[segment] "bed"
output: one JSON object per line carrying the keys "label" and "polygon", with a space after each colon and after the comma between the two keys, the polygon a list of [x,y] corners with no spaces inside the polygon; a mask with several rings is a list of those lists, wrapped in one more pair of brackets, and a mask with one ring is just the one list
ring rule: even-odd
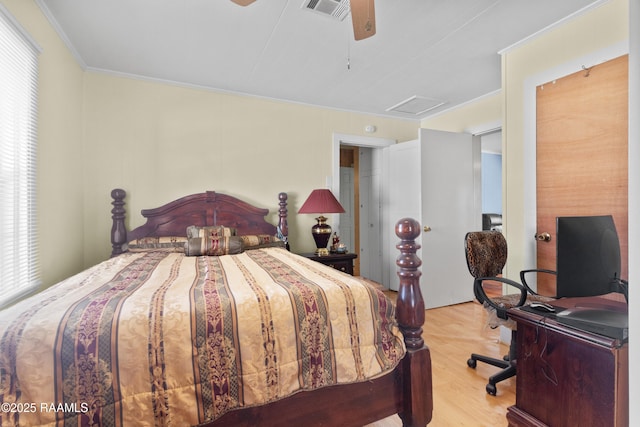
{"label": "bed", "polygon": [[419,223],[403,218],[396,226],[400,288],[395,306],[376,286],[288,251],[287,195],[280,192],[276,226],[265,220],[269,212],[229,195],[209,191],[179,198],[160,207],[141,211],[147,222],[131,231],[126,230],[125,190],[112,190],[111,258],[0,312],[0,425],[41,426],[67,425],[126,426],[154,425],[243,426],[361,426],[397,413],[405,426],[424,426],[432,419],[431,356],[421,337],[425,306],[419,289],[420,261],[416,256]]}

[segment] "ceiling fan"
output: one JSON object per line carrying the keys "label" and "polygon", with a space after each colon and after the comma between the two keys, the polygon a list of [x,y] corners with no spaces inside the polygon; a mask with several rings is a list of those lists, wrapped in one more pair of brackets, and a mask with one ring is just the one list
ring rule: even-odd
{"label": "ceiling fan", "polygon": [[[319,0],[336,4],[345,3],[350,7],[355,40],[362,40],[374,35],[376,32],[375,15],[374,0]],[[241,6],[247,6],[253,3],[256,0],[231,0],[235,3]]]}

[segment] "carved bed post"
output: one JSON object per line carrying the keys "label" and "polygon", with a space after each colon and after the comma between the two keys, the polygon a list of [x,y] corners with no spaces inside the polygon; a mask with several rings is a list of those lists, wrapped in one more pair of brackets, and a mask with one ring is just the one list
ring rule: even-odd
{"label": "carved bed post", "polygon": [[110,193],[113,200],[112,205],[115,207],[111,210],[112,216],[112,224],[111,235],[112,251],[111,255],[112,257],[123,253],[123,246],[127,240],[127,233],[124,221],[126,211],[124,208],[124,199],[126,195],[125,190],[119,189],[115,189]]}
{"label": "carved bed post", "polygon": [[425,313],[424,302],[420,287],[420,280],[421,273],[418,269],[422,264],[421,260],[417,257],[416,252],[420,247],[414,240],[421,234],[420,224],[415,220],[410,218],[402,218],[396,225],[396,235],[402,240],[395,246],[401,251],[396,261],[400,281],[396,307],[396,316],[400,329],[404,336],[407,353],[403,360],[402,387],[404,396],[401,408],[398,413],[403,422],[403,426],[425,426],[431,421],[433,409],[432,378],[430,351],[424,344],[422,336]]}
{"label": "carved bed post", "polygon": [[400,328],[404,335],[406,347],[410,349],[420,349],[424,344],[422,333],[422,328],[425,318],[424,302],[419,285],[419,280],[421,273],[418,269],[422,264],[421,260],[417,257],[416,252],[421,246],[414,242],[420,233],[420,225],[416,220],[409,218],[403,218],[396,224],[396,235],[402,240],[396,246],[401,252],[397,259],[398,273],[400,280],[397,302],[397,318]]}
{"label": "carved bed post", "polygon": [[288,212],[287,207],[287,203],[288,195],[284,192],[280,192],[278,198],[279,196],[279,219],[277,228],[278,232],[278,237],[282,239],[285,243],[286,249],[289,250],[290,248],[288,240],[288,229],[287,216]]}

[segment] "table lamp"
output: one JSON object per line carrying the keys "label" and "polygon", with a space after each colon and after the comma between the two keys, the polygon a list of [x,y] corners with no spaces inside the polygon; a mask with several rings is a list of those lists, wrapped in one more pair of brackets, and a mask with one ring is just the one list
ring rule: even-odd
{"label": "table lamp", "polygon": [[327,218],[322,214],[339,213],[345,213],[344,209],[329,189],[314,189],[297,213],[312,214],[321,214],[316,219],[317,223],[312,228],[312,234],[316,244],[316,250],[315,254],[319,256],[325,256],[329,254],[327,245],[332,233],[332,229],[326,222]]}

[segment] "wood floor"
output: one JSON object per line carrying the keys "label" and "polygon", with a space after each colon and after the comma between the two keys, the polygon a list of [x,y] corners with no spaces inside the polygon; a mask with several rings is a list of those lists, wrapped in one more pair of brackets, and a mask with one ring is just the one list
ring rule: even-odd
{"label": "wood floor", "polygon": [[[479,363],[475,370],[468,367],[466,362],[472,352],[497,357],[507,354],[509,347],[499,342],[499,329],[493,330],[486,326],[486,312],[477,301],[451,306],[427,310],[423,336],[426,344],[430,347],[432,363],[434,406],[433,418],[429,426],[434,427],[483,427],[506,426],[506,409],[515,403],[515,377],[497,384],[497,396],[488,395],[485,390],[487,378],[500,369]],[[398,416],[393,416],[370,425],[366,427],[398,427],[402,425]]]}

